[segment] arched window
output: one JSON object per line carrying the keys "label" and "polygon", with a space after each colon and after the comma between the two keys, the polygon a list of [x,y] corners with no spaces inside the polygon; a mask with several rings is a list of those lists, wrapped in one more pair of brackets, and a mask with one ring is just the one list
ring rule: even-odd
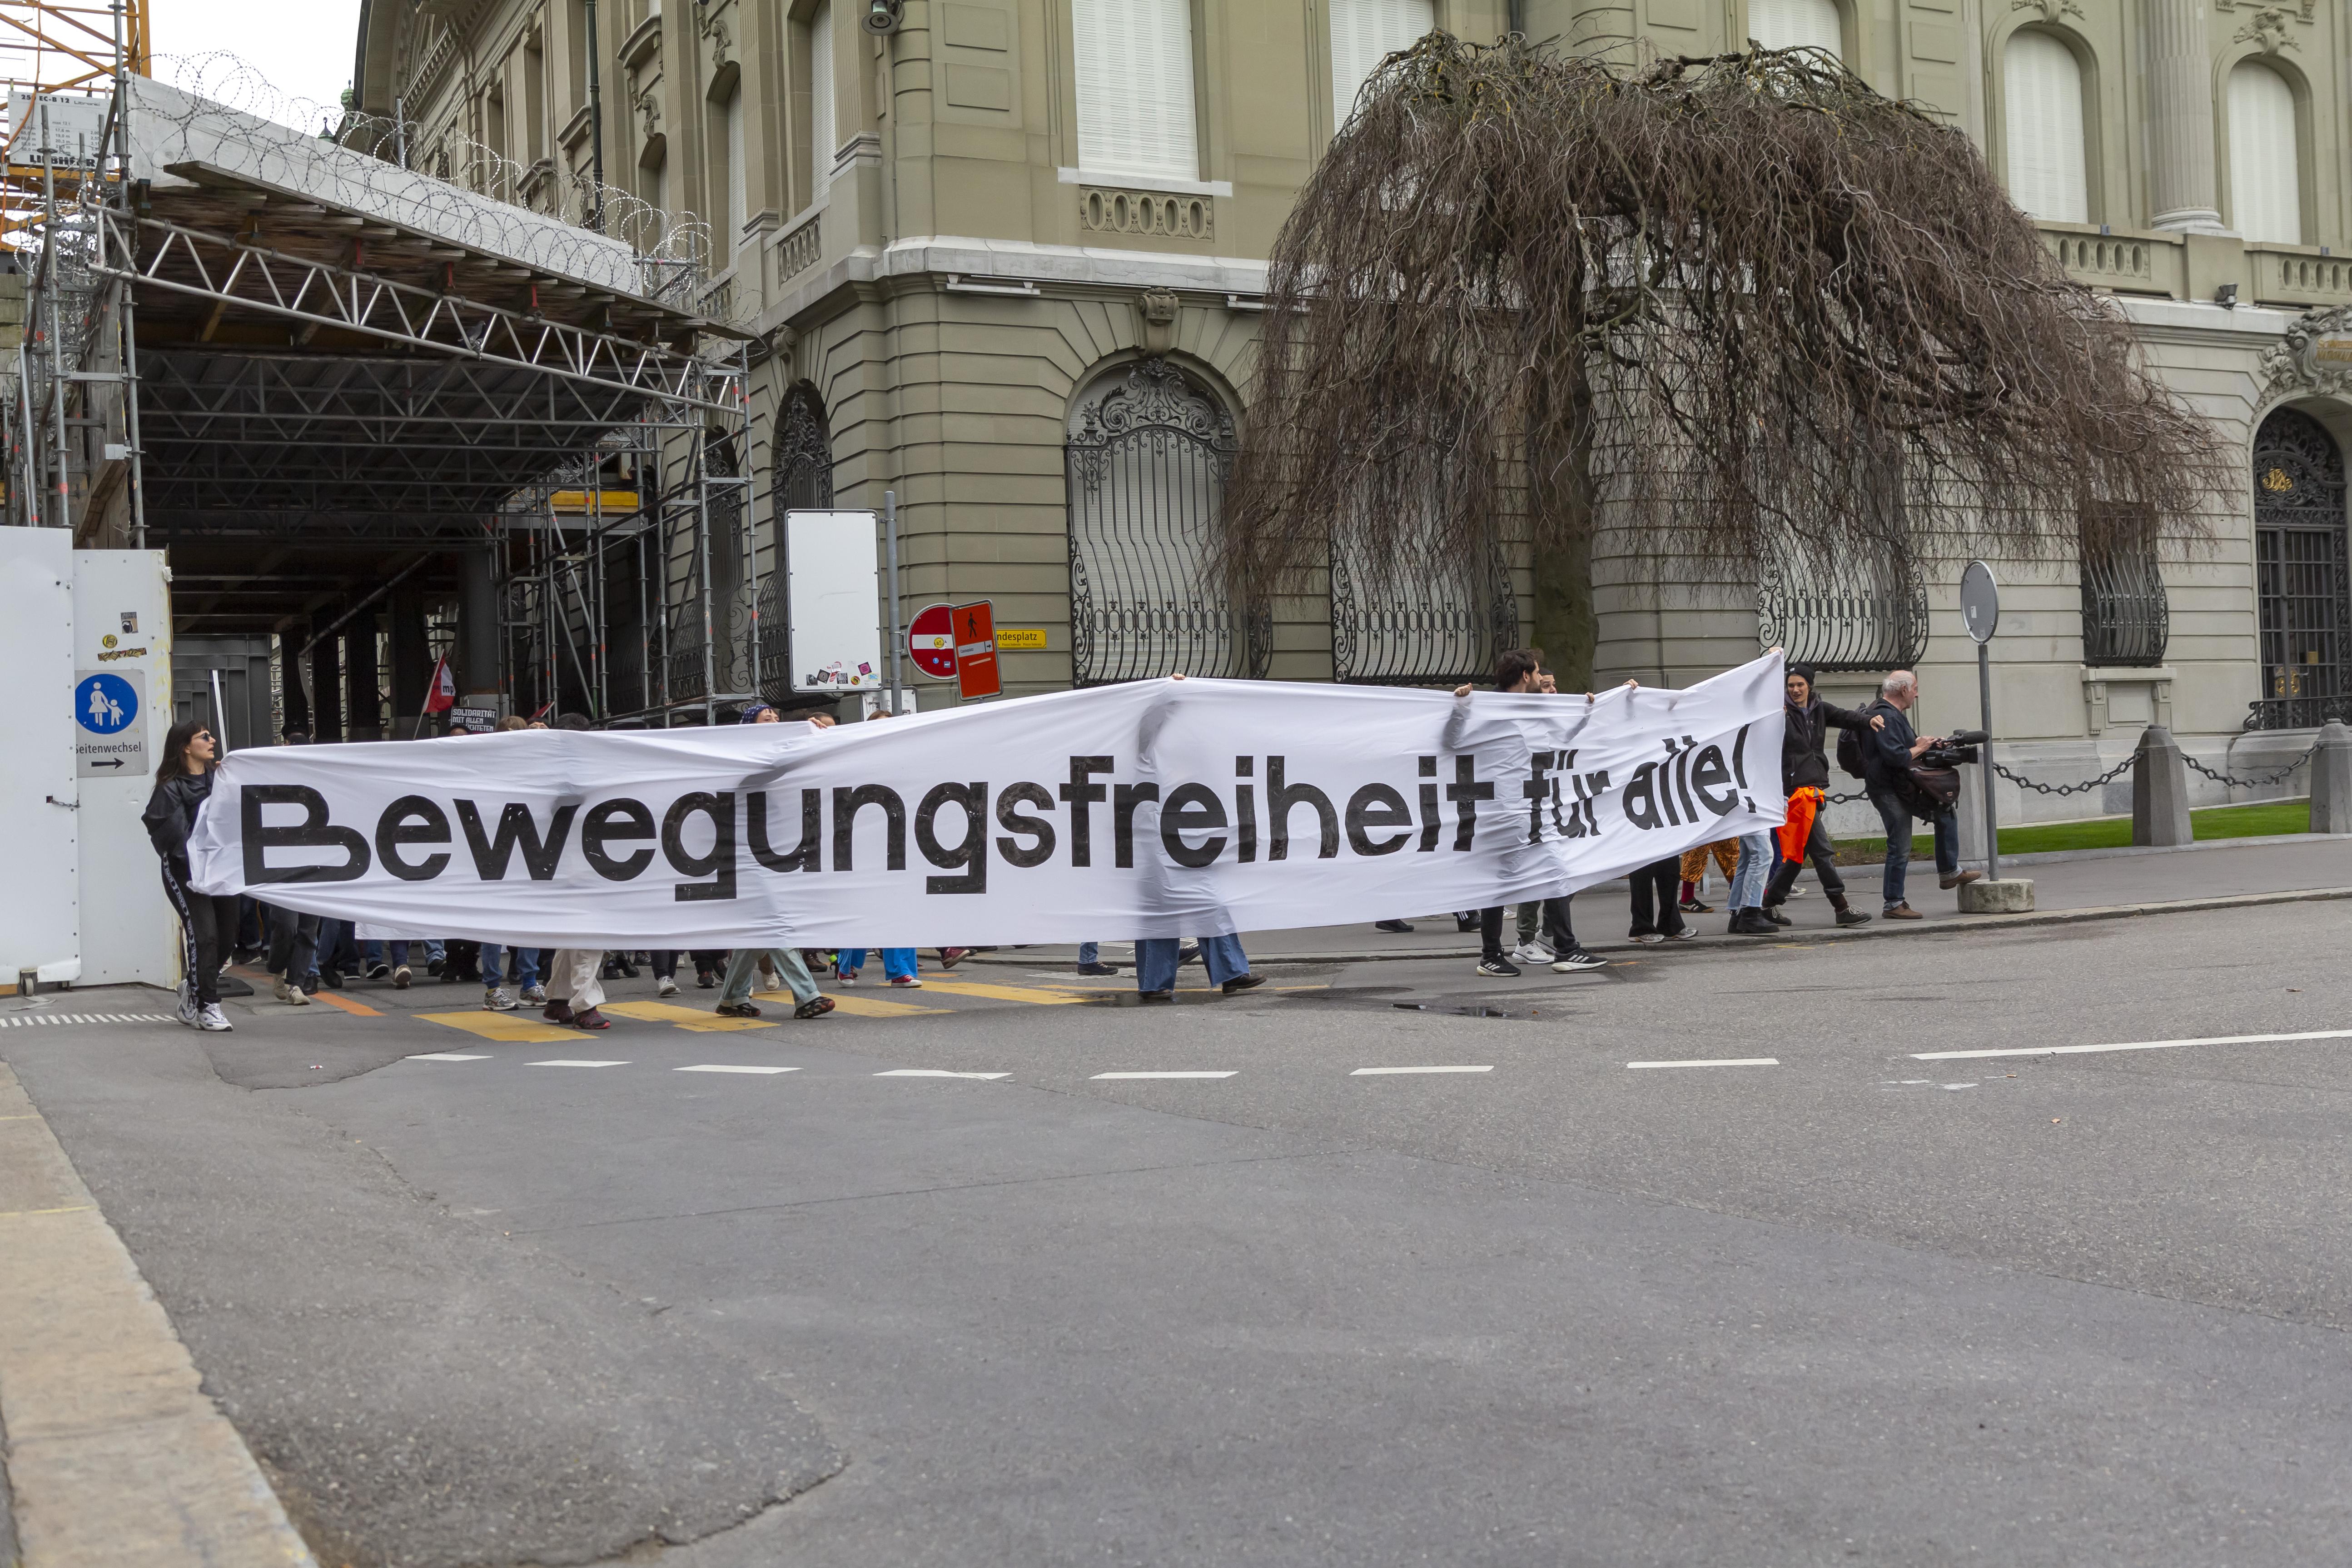
{"label": "arched window", "polygon": [[1840,13],[1833,0],[1748,0],[1749,36],[1764,48],[1817,47],[1842,58],[1843,45]]}
{"label": "arched window", "polygon": [[2011,197],[2029,216],[2053,222],[2084,223],[2090,221],[2084,153],[2084,92],[2080,63],[2067,45],[2052,34],[2026,28],[2013,34],[2007,44],[2004,67],[2005,145]]}
{"label": "arched window", "polygon": [[1225,490],[1237,445],[1234,418],[1216,396],[1163,359],[1151,358],[1116,369],[1086,387],[1073,404],[1066,447],[1073,658],[1076,685],[1092,686],[1172,673],[1230,677],[1260,676],[1265,666],[1265,631],[1231,605],[1210,569]]}
{"label": "arched window", "polygon": [[1915,667],[1927,651],[1929,632],[1928,604],[1921,571],[1911,548],[1905,460],[1900,450],[1859,436],[1841,450],[1821,452],[1818,461],[1845,469],[1850,483],[1870,498],[1874,538],[1858,545],[1828,548],[1804,540],[1794,526],[1783,528],[1781,542],[1763,555],[1759,593],[1759,647],[1782,646],[1790,662],[1834,671],[1879,671]]}
{"label": "arched window", "polygon": [[1329,17],[1333,114],[1337,124],[1345,125],[1366,80],[1387,55],[1408,47],[1435,27],[1433,0],[1330,0]]}
{"label": "arched window", "polygon": [[2258,614],[2263,697],[2252,706],[2256,728],[2307,728],[2336,719],[2352,718],[2352,683],[2347,679],[2347,632],[2352,611],[2347,605],[2345,461],[2341,450],[2325,427],[2306,414],[2282,408],[2266,416],[2258,431],[2253,452]]}
{"label": "arched window", "polygon": [[2246,240],[2296,244],[2303,243],[2296,107],[2292,88],[2278,72],[2251,58],[2233,67],[2229,80],[2232,225]]}
{"label": "arched window", "polygon": [[772,536],[770,569],[761,583],[759,603],[761,635],[760,691],[772,702],[790,696],[786,615],[786,514],[793,510],[831,510],[835,501],[829,425],[821,393],[812,382],[802,378],[787,388],[778,412],[772,443],[772,479],[770,505]]}

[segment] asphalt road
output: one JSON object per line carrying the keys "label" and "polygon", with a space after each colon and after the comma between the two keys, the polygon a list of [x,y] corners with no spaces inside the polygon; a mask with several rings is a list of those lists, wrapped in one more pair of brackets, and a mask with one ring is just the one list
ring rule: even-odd
{"label": "asphalt road", "polygon": [[[1166,1009],[1002,965],[972,979],[1011,993],[849,994],[939,1011],[703,1032],[656,1016],[556,1041],[485,1039],[455,1027],[448,991],[351,992],[384,1016],[248,1005],[227,1037],[162,1025],[0,1029],[0,1044],[189,1342],[198,1365],[327,1561],[411,1565],[655,1560],[677,1568],[761,1564],[2293,1563],[2352,1561],[2352,1273],[2347,1270],[2352,1037],[1920,1062],[1913,1054],[2352,1029],[2352,903],[2326,902],[1971,935],[1657,950],[1597,974],[1482,983],[1458,960],[1286,971],[1247,998],[1186,993]],[[1627,1062],[1773,1057],[1778,1066],[1628,1068]],[[1230,1073],[1223,1078],[1101,1079],[1104,1072]],[[1362,1067],[1491,1069],[1361,1075]]]}

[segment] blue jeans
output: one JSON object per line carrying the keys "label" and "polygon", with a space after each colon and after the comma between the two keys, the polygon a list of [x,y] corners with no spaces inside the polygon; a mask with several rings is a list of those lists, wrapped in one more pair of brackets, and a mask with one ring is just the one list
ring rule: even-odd
{"label": "blue jeans", "polygon": [[1094,965],[1098,963],[1098,943],[1092,942],[1079,943],[1077,961],[1082,965]]}
{"label": "blue jeans", "polygon": [[1760,907],[1763,902],[1766,883],[1776,856],[1771,833],[1759,832],[1738,836],[1738,859],[1730,882],[1728,907],[1733,910]]}
{"label": "blue jeans", "polygon": [[[918,972],[917,950],[910,947],[879,950],[887,978],[913,977]],[[864,963],[866,950],[844,950],[839,954],[840,968],[852,975],[856,974]]]}
{"label": "blue jeans", "polygon": [[[498,943],[485,942],[481,946],[480,968],[485,989],[496,988],[504,983],[506,966],[505,956],[509,950]],[[510,949],[516,960],[519,986],[526,991],[540,984],[539,964],[541,950],[517,947]]]}
{"label": "blue jeans", "polygon": [[322,971],[331,971],[340,974],[357,968],[359,958],[352,947],[352,921],[321,918],[314,951],[313,976]]}
{"label": "blue jeans", "polygon": [[[1887,847],[1884,867],[1883,894],[1886,910],[1906,902],[1905,886],[1912,843],[1912,812],[1893,795],[1871,790],[1869,798],[1879,812],[1886,833]],[[1958,870],[1957,814],[1950,808],[1943,808],[1927,819],[1933,827],[1936,862],[1940,876],[1951,876]]]}
{"label": "blue jeans", "polygon": [[[1180,942],[1176,939],[1139,939],[1136,945],[1138,991],[1148,993],[1172,991],[1179,966]],[[1200,938],[1201,948],[1210,981],[1216,984],[1250,973],[1247,956],[1235,934]]]}
{"label": "blue jeans", "polygon": [[764,954],[785,984],[797,1004],[805,1004],[820,994],[797,951],[782,949],[763,950],[740,947],[734,950],[724,978],[720,1004],[740,1003],[748,999],[758,973],[759,961]]}

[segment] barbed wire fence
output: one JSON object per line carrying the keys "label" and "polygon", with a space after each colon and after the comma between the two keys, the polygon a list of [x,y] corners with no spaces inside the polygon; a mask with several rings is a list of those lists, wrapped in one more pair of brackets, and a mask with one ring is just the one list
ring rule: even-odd
{"label": "barbed wire fence", "polygon": [[[425,209],[441,231],[579,274],[615,239],[634,255],[644,296],[693,308],[707,281],[712,252],[709,226],[693,212],[668,212],[629,191],[562,168],[551,159],[521,163],[452,126],[433,128],[284,92],[240,57],[226,51],[154,58],[152,78],[192,100],[171,127],[185,136],[208,110],[224,109],[293,131],[297,136],[273,140],[267,155],[274,162],[308,166],[283,170],[293,188],[315,188],[300,175],[342,185],[347,199],[380,198]],[[530,222],[523,214],[551,219],[579,233],[577,245],[551,242],[546,224]],[[424,175],[450,187],[437,195],[413,175]],[[497,206],[515,209],[511,224],[498,219]]]}

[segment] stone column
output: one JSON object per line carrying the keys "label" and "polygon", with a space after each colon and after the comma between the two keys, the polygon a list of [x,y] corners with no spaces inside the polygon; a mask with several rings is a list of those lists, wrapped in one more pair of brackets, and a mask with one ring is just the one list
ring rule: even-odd
{"label": "stone column", "polygon": [[2193,842],[2186,766],[2179,744],[2163,728],[2151,725],[2145,730],[2136,750],[2133,772],[2133,845],[2137,846],[2180,846]]}
{"label": "stone column", "polygon": [[2321,728],[2311,763],[2309,831],[2315,834],[2352,833],[2352,734],[2343,723],[2332,721]]}
{"label": "stone column", "polygon": [[2212,73],[2214,61],[2207,0],[2147,0],[2149,184],[2155,228],[2203,233],[2226,233],[2219,215]]}

